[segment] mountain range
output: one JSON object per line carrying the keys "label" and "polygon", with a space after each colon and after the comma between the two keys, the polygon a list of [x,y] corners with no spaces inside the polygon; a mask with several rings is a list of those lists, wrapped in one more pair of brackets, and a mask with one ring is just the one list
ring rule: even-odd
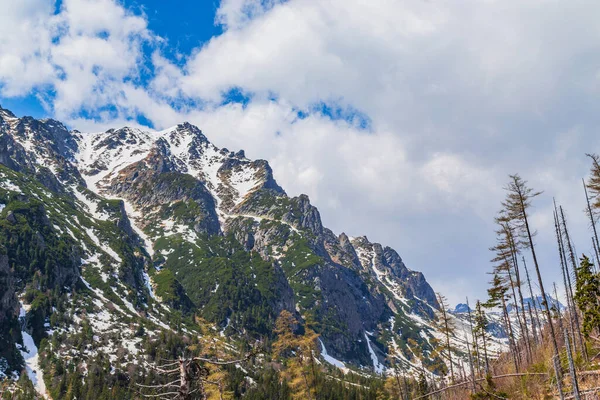
{"label": "mountain range", "polygon": [[248,159],[243,150],[235,152],[213,145],[199,128],[186,122],[160,132],[127,127],[95,133],[73,131],[54,119],[20,118],[0,107],[0,288],[0,375],[17,377],[24,366],[39,393],[50,393],[59,383],[66,364],[88,377],[90,365],[100,358],[112,375],[147,364],[150,350],[167,334],[175,341],[188,341],[205,336],[206,327],[223,340],[247,343],[272,339],[275,319],[285,309],[297,319],[299,331],[308,326],[318,334],[324,362],[383,374],[393,361],[407,371],[443,372],[445,364],[437,349],[441,335],[437,327],[439,306],[436,295],[422,273],[408,268],[394,249],[369,240],[336,233],[322,225],[320,213],[306,195],[289,196],[277,182],[267,161]]}

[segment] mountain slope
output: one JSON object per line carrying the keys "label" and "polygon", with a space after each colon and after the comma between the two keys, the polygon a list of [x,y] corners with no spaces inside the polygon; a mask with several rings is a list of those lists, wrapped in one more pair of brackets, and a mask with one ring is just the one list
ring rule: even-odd
{"label": "mountain slope", "polygon": [[[290,198],[276,182],[267,161],[246,159],[243,150],[236,153],[215,147],[197,127],[186,123],[158,132],[124,128],[97,133],[70,131],[57,121],[17,117],[0,107],[0,260],[0,279],[8,289],[0,298],[0,317],[3,322],[1,357],[7,375],[20,369],[24,337],[31,335],[45,367],[54,371],[64,354],[83,346],[74,364],[87,375],[86,365],[96,358],[105,358],[112,370],[138,365],[148,356],[143,348],[155,346],[153,340],[168,331],[178,337],[200,337],[199,318],[225,337],[254,339],[272,336],[274,320],[283,309],[294,313],[303,326],[309,326],[319,334],[324,355],[348,364],[382,372],[390,354],[408,369],[426,368],[441,373],[444,363],[435,353],[435,323],[438,306],[434,293],[422,274],[408,269],[393,249],[369,242],[366,237],[351,238],[344,234],[337,235],[322,225],[320,214],[305,195]],[[116,359],[117,342],[109,339],[118,333],[124,344],[121,359]],[[82,332],[86,334],[77,344],[66,334]],[[48,365],[48,350],[58,353]]]}

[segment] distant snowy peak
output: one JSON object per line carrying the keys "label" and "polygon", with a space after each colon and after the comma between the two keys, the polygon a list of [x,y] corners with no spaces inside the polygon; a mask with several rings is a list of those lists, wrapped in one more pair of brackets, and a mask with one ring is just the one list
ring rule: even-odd
{"label": "distant snowy peak", "polygon": [[[538,295],[533,299],[530,297],[522,299],[527,312],[530,307],[533,310],[537,308],[538,310],[543,311],[544,309],[542,296]],[[460,303],[455,306],[454,310],[449,310],[455,314],[464,314],[474,310],[464,303]],[[546,294],[551,309],[556,308],[562,311],[566,308],[561,302],[553,297],[549,294]],[[507,304],[507,311],[512,314],[517,308],[514,307],[514,301],[510,300]],[[521,306],[519,303],[518,309],[520,312]]]}
{"label": "distant snowy peak", "polygon": [[[523,299],[524,304],[526,311],[529,308],[533,309],[537,308],[539,310],[544,310],[543,301],[543,297],[540,295],[538,295],[533,298],[529,297]],[[565,310],[565,306],[558,300],[553,297],[549,293],[545,294],[551,309],[557,309],[561,311]],[[509,304],[507,308],[508,312],[510,312],[514,310],[513,304]],[[517,309],[521,310],[521,306],[519,304]]]}
{"label": "distant snowy peak", "polygon": [[458,303],[452,312],[455,313],[467,313],[472,310],[467,304],[463,303]]}

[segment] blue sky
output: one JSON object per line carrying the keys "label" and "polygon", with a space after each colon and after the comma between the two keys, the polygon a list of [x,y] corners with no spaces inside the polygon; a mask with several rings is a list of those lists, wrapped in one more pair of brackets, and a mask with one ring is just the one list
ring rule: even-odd
{"label": "blue sky", "polygon": [[600,93],[600,27],[596,22],[600,4],[583,0],[523,2],[519,0],[485,1],[404,0],[389,2],[367,2],[356,0],[217,0],[211,1],[71,0],[0,0],[0,104],[19,115],[52,116],[83,132],[124,125],[146,125],[160,129],[186,120],[198,125],[217,146],[245,150],[249,157],[268,159],[280,184],[293,196],[305,192],[320,209],[324,223],[338,233],[365,236],[397,249],[410,268],[423,271],[432,285],[457,303],[465,295],[484,297],[494,236],[493,220],[500,204],[508,174],[518,172],[544,193],[536,203],[532,222],[537,229],[542,265],[549,280],[559,279],[552,230],[552,196],[564,205],[572,224],[578,250],[590,250],[580,183],[589,168],[584,152],[600,151],[598,102]]}
{"label": "blue sky", "polygon": [[215,15],[219,5],[218,1],[207,0],[197,1],[190,1],[178,0],[168,1],[154,0],[148,1],[129,0],[122,2],[125,6],[135,11],[144,13],[147,17],[149,28],[155,33],[168,40],[165,50],[170,53],[172,58],[176,58],[176,54],[187,54],[213,37],[222,33],[221,27],[215,24]]}
{"label": "blue sky", "polygon": [[[148,24],[148,28],[165,40],[160,46],[165,56],[175,63],[181,63],[192,51],[223,32],[222,28],[215,20],[215,15],[219,5],[217,1],[206,0],[198,1],[191,1],[175,0],[171,1],[151,0],[147,1],[127,0],[120,3],[133,14],[144,16]],[[52,112],[44,107],[33,92],[15,97],[1,97],[3,107],[11,110],[19,115],[30,115],[38,118],[51,117]],[[62,0],[55,3],[55,15],[61,12]],[[143,49],[147,58],[154,49],[148,46]]]}

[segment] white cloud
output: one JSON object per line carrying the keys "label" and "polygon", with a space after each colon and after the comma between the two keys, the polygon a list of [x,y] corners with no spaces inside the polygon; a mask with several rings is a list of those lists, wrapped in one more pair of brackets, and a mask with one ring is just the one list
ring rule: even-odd
{"label": "white cloud", "polygon": [[65,0],[57,13],[54,9],[54,2],[37,0],[20,2],[4,1],[0,2],[3,12],[0,21],[0,83],[1,93],[6,96],[24,95],[33,90],[48,87],[56,92],[51,105],[57,116],[65,118],[78,113],[81,109],[96,110],[114,103],[122,94],[123,87],[130,86],[129,82],[139,76],[142,65],[142,43],[154,39],[148,30],[145,18],[128,13],[121,5],[111,0]]}
{"label": "white cloud", "polygon": [[[475,292],[482,297],[489,256],[488,247],[494,243],[492,222],[508,173],[520,172],[534,187],[547,190],[532,218],[540,232],[541,262],[556,273],[550,213],[551,193],[563,202],[580,229],[573,233],[583,247],[587,240],[578,177],[588,172],[583,153],[600,147],[596,106],[600,63],[600,26],[596,21],[600,5],[580,0],[558,2],[549,0],[523,1],[384,0],[371,2],[348,0],[222,0],[215,19],[226,31],[183,58],[183,65],[171,62],[156,45],[163,40],[148,29],[146,17],[132,13],[113,0],[66,0],[56,14],[52,0],[15,1],[0,0],[0,94],[9,97],[49,88],[56,93],[49,99],[52,113],[78,127],[91,130],[122,123],[141,113],[159,128],[185,120],[198,124],[217,145],[246,149],[249,156],[269,159],[279,180],[290,194],[308,193],[321,210],[324,221],[337,231],[368,235],[398,249],[409,265],[457,288],[477,287]],[[322,102],[360,111],[370,119],[369,130],[315,112],[300,120],[295,112]],[[254,96],[246,107],[236,104],[220,105],[223,94],[236,87]],[[79,117],[82,109],[99,118],[92,122]],[[144,44],[152,48],[151,56],[144,52]]]}

